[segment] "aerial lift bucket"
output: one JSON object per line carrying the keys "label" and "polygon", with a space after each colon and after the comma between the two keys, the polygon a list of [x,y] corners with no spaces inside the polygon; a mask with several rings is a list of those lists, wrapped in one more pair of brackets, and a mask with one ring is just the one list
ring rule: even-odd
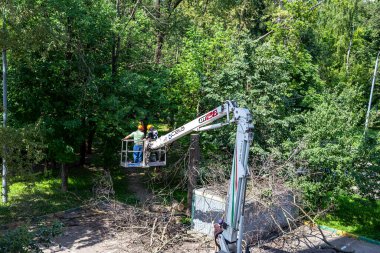
{"label": "aerial lift bucket", "polygon": [[[132,140],[122,140],[120,163],[120,166],[126,168],[134,168],[138,167],[145,168],[162,166],[166,166],[166,151],[165,147],[154,150],[148,150],[147,146],[148,146],[149,141],[144,139],[143,147],[143,151],[133,151],[134,141]],[[141,163],[134,163],[133,157],[133,153],[142,153],[143,158]]]}

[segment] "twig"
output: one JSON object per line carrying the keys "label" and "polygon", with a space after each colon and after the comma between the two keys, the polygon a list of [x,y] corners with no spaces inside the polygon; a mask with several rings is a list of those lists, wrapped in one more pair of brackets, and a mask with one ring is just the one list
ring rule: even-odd
{"label": "twig", "polygon": [[157,220],[157,218],[155,218],[153,225],[153,226],[150,239],[150,246],[152,246],[153,242],[153,237],[154,233]]}
{"label": "twig", "polygon": [[319,231],[322,236],[322,239],[324,243],[325,243],[331,248],[338,252],[349,253],[355,253],[355,251],[345,251],[340,249],[333,245],[329,242],[328,241],[325,236],[322,230],[318,225],[317,227]]}

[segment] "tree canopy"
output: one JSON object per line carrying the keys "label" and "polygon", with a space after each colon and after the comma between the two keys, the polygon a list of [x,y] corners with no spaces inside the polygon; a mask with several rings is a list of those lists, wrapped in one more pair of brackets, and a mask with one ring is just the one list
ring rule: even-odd
{"label": "tree canopy", "polygon": [[[85,154],[95,151],[94,159],[101,167],[110,168],[117,164],[120,138],[135,128],[140,119],[174,128],[213,108],[228,99],[235,99],[240,106],[249,108],[254,116],[255,132],[253,151],[254,165],[259,167],[269,158],[285,164],[284,173],[290,173],[289,182],[301,181],[300,187],[314,200],[324,191],[352,191],[352,186],[358,186],[362,195],[375,197],[379,189],[379,91],[375,89],[368,132],[364,134],[364,123],[375,59],[380,49],[380,1],[337,0],[287,1],[249,0],[234,1],[140,0],[47,0],[10,0],[1,2],[0,8],[6,15],[7,28],[0,31],[0,47],[8,49],[9,123],[9,131],[2,130],[0,143],[21,152],[27,161],[38,163],[43,159],[56,164],[84,163]],[[232,149],[232,130],[227,128],[215,133],[205,135],[203,141],[203,167],[207,165],[214,151],[226,147]],[[296,177],[298,170],[307,171],[306,176]],[[30,138],[16,137],[26,135],[31,128]],[[22,144],[14,142],[20,138]]]}

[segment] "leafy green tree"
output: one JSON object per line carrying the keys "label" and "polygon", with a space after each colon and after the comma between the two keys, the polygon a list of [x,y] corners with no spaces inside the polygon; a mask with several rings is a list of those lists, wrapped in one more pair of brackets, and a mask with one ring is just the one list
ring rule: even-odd
{"label": "leafy green tree", "polygon": [[354,161],[360,157],[360,146],[362,142],[362,131],[356,127],[360,121],[361,115],[358,107],[350,102],[355,95],[355,91],[351,90],[347,90],[340,95],[324,94],[322,95],[313,110],[302,116],[306,123],[298,126],[294,133],[298,137],[298,141],[293,143],[292,150],[299,150],[294,163],[299,171],[306,174],[300,178],[301,184],[308,200],[314,201],[314,206],[319,206],[325,201],[329,201],[329,197],[335,196],[342,191],[349,192],[355,181],[354,174]]}
{"label": "leafy green tree", "polygon": [[[63,182],[67,182],[67,169],[86,163],[86,156],[93,150],[92,162],[108,170],[117,165],[120,139],[135,128],[140,119],[155,123],[167,123],[172,127],[179,126],[229,99],[236,99],[241,106],[249,108],[254,116],[255,130],[255,142],[252,153],[257,166],[261,166],[268,158],[291,165],[283,173],[294,176],[296,171],[306,169],[310,174],[298,178],[309,200],[317,205],[324,201],[321,192],[335,193],[359,187],[362,195],[373,195],[377,185],[361,183],[368,179],[378,182],[378,115],[376,107],[379,100],[378,92],[374,95],[373,118],[368,136],[363,139],[364,114],[369,92],[369,80],[372,74],[374,58],[379,50],[379,1],[316,1],[248,1],[202,1],[92,0],[46,1],[14,0],[8,2],[9,24],[6,36],[0,36],[0,47],[7,45],[10,63],[9,73],[10,123],[15,134],[5,134],[4,144],[23,132],[25,127],[39,125],[39,136],[44,139],[46,159],[61,166]],[[211,134],[203,134],[204,161],[221,161],[230,156],[234,135],[233,129],[228,127]],[[215,152],[221,150],[223,157],[215,157]],[[298,181],[286,178],[293,183]]]}
{"label": "leafy green tree", "polygon": [[46,146],[43,141],[39,128],[39,126],[30,125],[25,128],[17,129],[10,127],[0,129],[0,145],[7,148],[1,149],[0,153],[0,157],[4,158],[7,162],[8,173],[11,181],[13,176],[22,176],[26,177],[33,174],[33,167],[43,160],[45,157],[44,153]]}
{"label": "leafy green tree", "polygon": [[[185,122],[197,115],[209,110],[210,106],[203,108],[204,104],[203,101],[208,92],[206,87],[210,79],[225,66],[225,65],[232,57],[232,51],[229,43],[227,39],[231,35],[230,31],[222,31],[222,26],[216,25],[209,29],[194,28],[188,31],[184,41],[184,52],[179,59],[179,63],[173,68],[171,76],[172,80],[167,87],[167,95],[173,108],[172,114],[176,114],[176,121],[180,124]],[[211,32],[212,36],[206,34]]]}

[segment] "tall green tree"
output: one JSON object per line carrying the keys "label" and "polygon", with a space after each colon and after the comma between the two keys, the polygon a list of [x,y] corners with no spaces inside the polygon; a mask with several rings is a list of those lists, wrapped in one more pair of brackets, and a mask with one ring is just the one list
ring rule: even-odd
{"label": "tall green tree", "polygon": [[[8,44],[6,40],[7,36],[6,20],[7,2],[6,2],[2,10],[3,14],[2,25],[2,32],[1,34],[4,39],[1,44],[2,44],[2,71],[3,101],[2,105],[3,117],[3,128],[6,128],[7,122],[7,112],[8,108],[7,103],[8,98],[7,97],[7,71],[8,67],[7,62],[7,44]],[[2,192],[1,190],[2,196],[2,203],[6,203],[8,199],[7,180],[7,165],[6,160],[4,154],[2,156]],[[8,148],[4,145],[0,147],[4,152]]]}

